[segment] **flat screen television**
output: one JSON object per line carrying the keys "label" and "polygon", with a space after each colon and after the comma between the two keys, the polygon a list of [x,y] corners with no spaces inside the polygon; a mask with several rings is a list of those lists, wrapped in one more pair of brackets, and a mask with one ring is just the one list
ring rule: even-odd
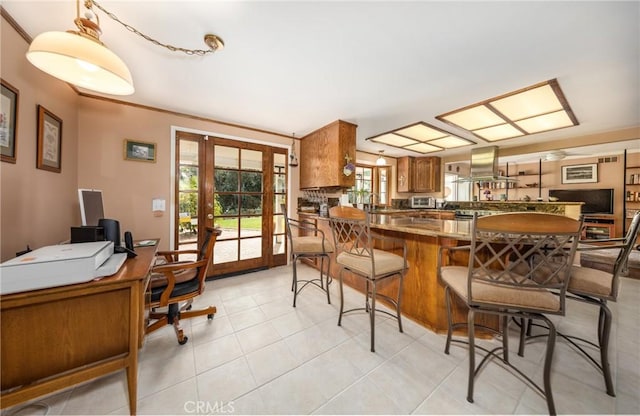
{"label": "flat screen television", "polygon": [[82,226],[97,226],[100,219],[104,218],[104,214],[102,196],[102,190],[84,189],[78,189]]}
{"label": "flat screen television", "polygon": [[614,196],[614,189],[551,189],[549,192],[549,197],[557,197],[560,202],[584,202],[581,209],[582,214],[613,214]]}

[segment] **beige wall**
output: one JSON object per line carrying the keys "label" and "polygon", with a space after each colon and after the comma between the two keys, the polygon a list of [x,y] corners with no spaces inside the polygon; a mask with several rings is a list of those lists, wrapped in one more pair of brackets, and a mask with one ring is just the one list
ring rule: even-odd
{"label": "beige wall", "polygon": [[[33,248],[54,244],[69,238],[70,226],[76,223],[76,213],[74,207],[77,202],[77,140],[78,120],[76,111],[78,100],[77,94],[67,85],[52,78],[34,67],[26,60],[25,55],[28,45],[3,18],[1,32],[1,78],[19,90],[16,164],[0,162],[0,244],[2,261],[14,256],[16,251],[24,250],[27,245]],[[62,120],[62,152],[61,173],[57,173],[36,169],[37,113],[36,107],[39,103]]]}
{"label": "beige wall", "polygon": [[[290,138],[197,119],[171,113],[126,105],[93,98],[82,98],[79,105],[78,174],[78,188],[102,189],[105,216],[120,221],[121,232],[131,231],[135,239],[161,237],[161,248],[168,248],[171,230],[171,217],[170,208],[174,183],[171,152],[173,138],[172,129],[203,132],[207,134],[265,143],[282,147],[290,147]],[[157,143],[157,154],[155,163],[124,160],[124,139],[129,139]],[[299,181],[298,168],[290,168],[290,200],[296,200]],[[155,197],[166,200],[167,211],[159,217],[152,212],[152,201]]]}

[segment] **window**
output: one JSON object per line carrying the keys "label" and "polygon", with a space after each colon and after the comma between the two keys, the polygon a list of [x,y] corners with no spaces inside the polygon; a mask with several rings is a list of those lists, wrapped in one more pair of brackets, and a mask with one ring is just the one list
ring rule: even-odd
{"label": "window", "polygon": [[349,202],[354,204],[359,203],[367,204],[372,203],[379,205],[389,205],[389,182],[390,170],[388,166],[374,167],[361,165],[357,165],[355,172],[355,185],[348,191],[349,197]]}
{"label": "window", "polygon": [[[444,182],[445,190],[444,199],[447,201],[468,201],[472,199],[470,197],[471,193],[471,183],[465,182],[457,182],[459,175],[454,173],[444,173]],[[451,191],[447,193],[447,189]]]}

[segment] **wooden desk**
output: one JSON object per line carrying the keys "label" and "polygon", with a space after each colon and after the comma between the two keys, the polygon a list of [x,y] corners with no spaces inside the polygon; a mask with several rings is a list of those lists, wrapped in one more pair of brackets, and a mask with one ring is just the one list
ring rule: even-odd
{"label": "wooden desk", "polygon": [[136,414],[138,349],[142,346],[144,334],[144,295],[157,248],[157,244],[153,246],[136,248],[137,257],[127,260],[117,274],[90,282],[0,296],[1,323],[1,384],[0,407],[4,408],[95,378],[126,368],[130,413]]}

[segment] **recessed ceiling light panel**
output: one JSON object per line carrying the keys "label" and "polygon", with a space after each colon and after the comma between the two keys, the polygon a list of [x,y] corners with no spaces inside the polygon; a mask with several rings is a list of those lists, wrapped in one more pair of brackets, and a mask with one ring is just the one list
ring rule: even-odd
{"label": "recessed ceiling light panel", "polygon": [[503,140],[546,131],[554,130],[579,124],[555,78],[526,88],[496,97],[437,116],[437,119],[464,129],[485,140],[491,141]]}
{"label": "recessed ceiling light panel", "polygon": [[416,141],[408,138],[389,133],[369,139],[367,139],[375,142],[380,143],[386,144],[397,147],[402,147],[413,144],[417,143]]}
{"label": "recessed ceiling light panel", "polygon": [[472,141],[459,137],[439,128],[424,122],[418,122],[395,130],[365,139],[378,143],[383,143],[392,146],[421,153],[429,153],[462,146],[476,144]]}

